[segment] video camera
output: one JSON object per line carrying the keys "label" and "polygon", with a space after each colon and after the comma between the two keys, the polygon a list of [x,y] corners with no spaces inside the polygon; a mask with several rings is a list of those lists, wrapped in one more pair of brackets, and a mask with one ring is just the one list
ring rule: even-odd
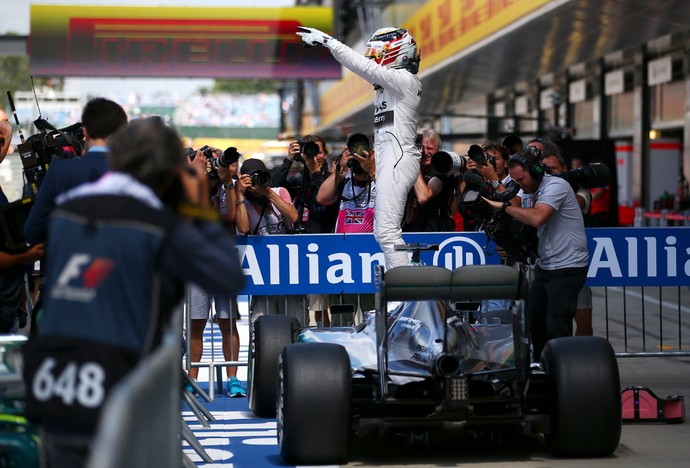
{"label": "video camera", "polygon": [[80,122],[58,130],[46,120],[38,117],[33,123],[40,132],[30,136],[23,142],[17,145],[17,149],[20,156],[25,176],[35,193],[40,186],[51,162],[54,160],[71,158],[75,156],[81,155],[85,141],[83,128]]}

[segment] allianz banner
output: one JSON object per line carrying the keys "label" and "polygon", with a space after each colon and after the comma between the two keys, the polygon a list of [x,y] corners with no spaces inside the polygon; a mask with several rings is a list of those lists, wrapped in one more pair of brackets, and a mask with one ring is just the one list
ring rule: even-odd
{"label": "allianz banner", "polygon": [[[244,293],[265,295],[284,294],[346,293],[370,293],[375,291],[375,267],[383,262],[383,256],[372,234],[317,234],[309,235],[237,236],[237,245],[247,282]],[[587,229],[590,263],[587,285],[592,286],[667,286],[690,285],[690,228],[615,228],[615,229]],[[501,263],[494,244],[481,232],[457,232],[453,233],[430,233],[404,234],[405,243],[439,244],[439,251],[422,251],[421,260],[427,264],[453,269],[466,265]]]}

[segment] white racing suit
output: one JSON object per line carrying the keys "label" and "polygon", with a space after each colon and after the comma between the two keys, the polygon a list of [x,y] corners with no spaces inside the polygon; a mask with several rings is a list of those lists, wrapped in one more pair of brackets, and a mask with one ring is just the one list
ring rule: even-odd
{"label": "white racing suit", "polygon": [[421,154],[415,145],[417,131],[418,109],[421,96],[421,82],[417,76],[404,69],[392,69],[381,66],[334,39],[330,39],[325,46],[329,48],[334,58],[347,68],[367,81],[375,85],[374,144],[376,163],[376,183],[378,192],[375,208],[374,235],[383,252],[387,269],[407,265],[409,261],[408,253],[404,251],[394,251],[394,245],[403,244],[401,225],[408,193],[413,186],[420,171]]}

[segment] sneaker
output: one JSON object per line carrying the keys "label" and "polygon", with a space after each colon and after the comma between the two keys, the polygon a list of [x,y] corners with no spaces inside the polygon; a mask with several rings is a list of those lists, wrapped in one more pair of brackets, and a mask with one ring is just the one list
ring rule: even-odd
{"label": "sneaker", "polygon": [[198,393],[192,385],[191,383],[187,382],[184,387],[186,391],[193,395],[195,397],[197,397],[199,395]]}
{"label": "sneaker", "polygon": [[242,388],[241,383],[236,377],[232,377],[227,381],[226,388],[227,390],[226,395],[232,398],[239,398],[246,397],[246,392],[244,388]]}

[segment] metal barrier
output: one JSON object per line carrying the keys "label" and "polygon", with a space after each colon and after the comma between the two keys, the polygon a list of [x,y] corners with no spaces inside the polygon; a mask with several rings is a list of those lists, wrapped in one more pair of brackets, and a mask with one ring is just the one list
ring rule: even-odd
{"label": "metal barrier", "polygon": [[103,409],[97,434],[88,464],[88,468],[118,468],[181,467],[183,458],[180,440],[181,388],[180,355],[181,317],[179,313],[175,315],[171,329],[166,333],[163,344],[154,352],[143,360],[129,375],[112,390]]}
{"label": "metal barrier", "polygon": [[[209,401],[214,400],[216,391],[222,394],[222,367],[245,367],[249,364],[245,361],[226,361],[222,349],[217,350],[217,345],[214,326],[210,328],[211,332],[210,351],[211,356],[210,360],[196,361],[191,361],[191,339],[190,335],[191,325],[191,300],[189,287],[187,286],[185,296],[184,318],[185,342],[185,370],[188,371],[192,368],[200,368],[207,367],[209,374],[209,393],[200,395]],[[364,298],[370,296],[373,305],[373,295],[363,295],[358,294],[352,295],[354,310],[354,322],[346,321],[353,324],[362,319],[362,306],[368,303]],[[302,302],[298,320],[303,324],[317,325],[315,321],[311,321],[311,315],[309,309],[309,302],[308,298]],[[345,304],[343,295],[339,295],[338,303],[330,303],[331,307]],[[247,302],[251,304],[252,296],[242,296],[247,298]],[[287,296],[283,308],[288,309]],[[335,321],[334,325],[341,323],[339,319]],[[221,359],[215,359],[218,352]],[[249,316],[243,318],[249,320]],[[231,342],[231,353],[233,344]]]}
{"label": "metal barrier", "polygon": [[593,315],[596,319],[603,309],[604,316],[605,336],[614,348],[617,357],[690,357],[690,316],[690,307],[682,305],[690,303],[690,288],[683,286],[674,287],[614,287],[592,288],[594,295],[594,306]]}

